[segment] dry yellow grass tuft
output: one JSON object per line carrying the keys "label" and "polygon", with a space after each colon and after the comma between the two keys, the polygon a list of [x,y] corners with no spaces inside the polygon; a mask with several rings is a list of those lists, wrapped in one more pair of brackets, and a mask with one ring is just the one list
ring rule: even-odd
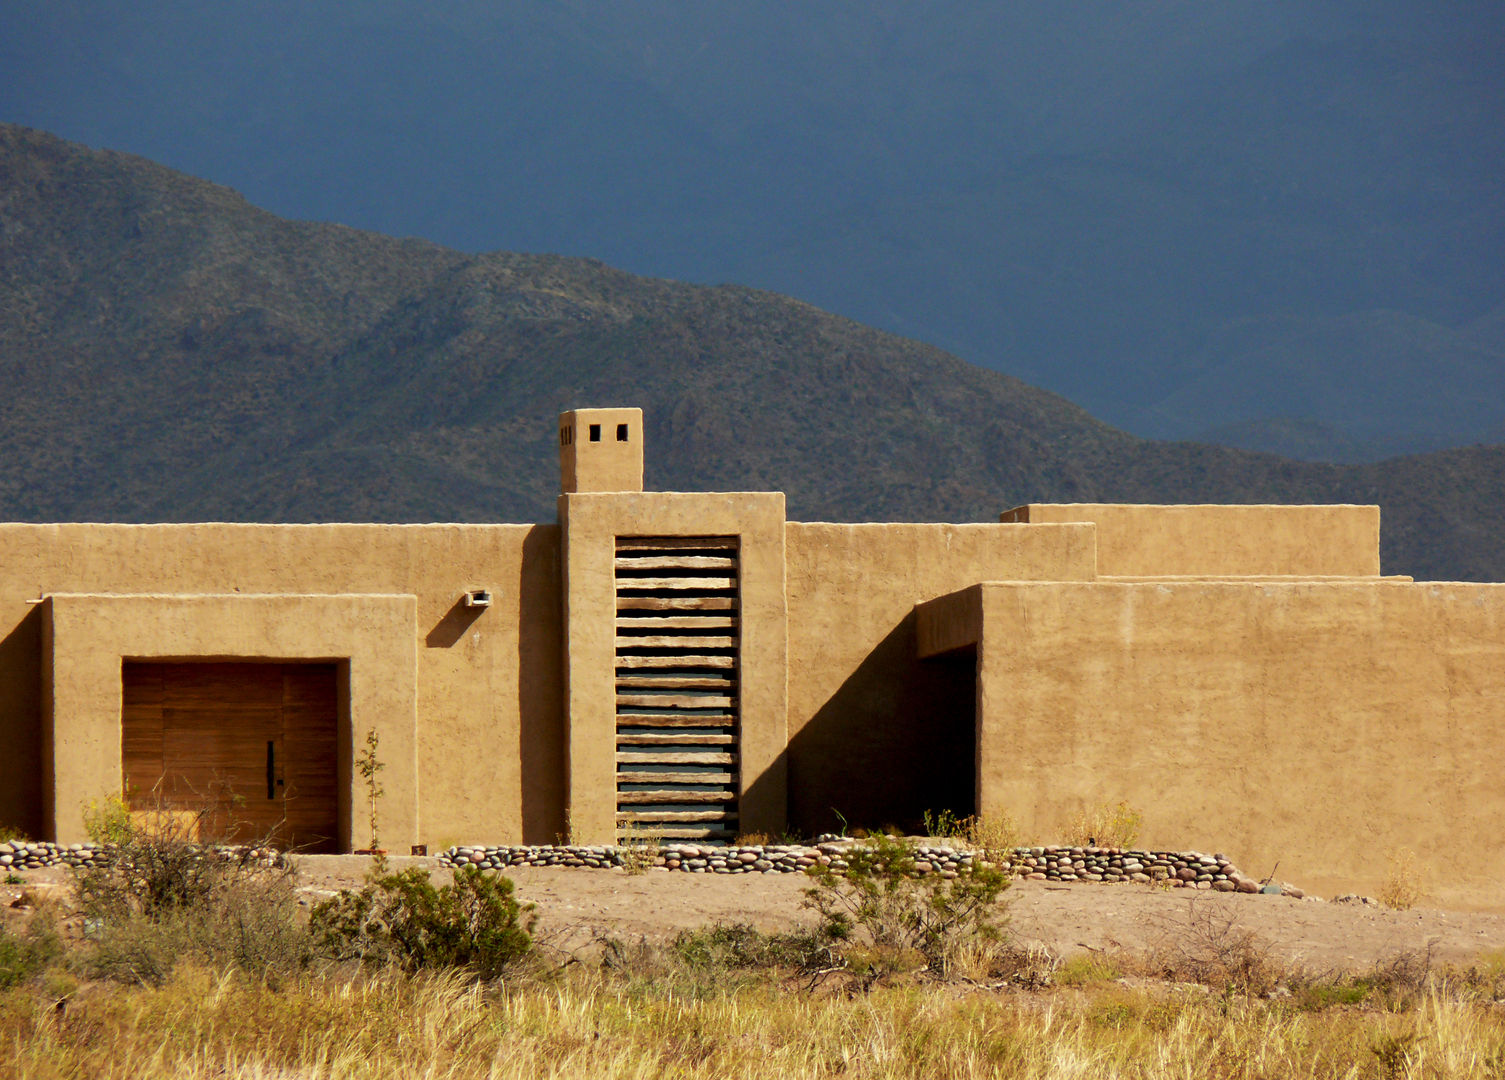
{"label": "dry yellow grass tuft", "polygon": [[1389,856],[1387,875],[1378,897],[1381,903],[1394,910],[1407,910],[1420,904],[1428,898],[1424,875],[1417,863],[1414,852],[1408,849],[1402,849]]}
{"label": "dry yellow grass tuft", "polygon": [[1079,812],[1068,833],[1067,842],[1070,846],[1131,848],[1136,841],[1143,821],[1142,812],[1125,801],[1120,801],[1116,805],[1105,802]]}

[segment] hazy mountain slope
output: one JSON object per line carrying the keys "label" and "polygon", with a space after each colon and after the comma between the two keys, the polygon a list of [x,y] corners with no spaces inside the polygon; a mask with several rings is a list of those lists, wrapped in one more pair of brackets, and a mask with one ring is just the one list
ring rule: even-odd
{"label": "hazy mountain slope", "polygon": [[[234,185],[276,212],[431,238],[456,247],[589,254],[638,272],[771,288],[1045,386],[1138,433],[1187,439],[1214,430],[1251,445],[1356,457],[1466,443],[1505,426],[1505,333],[1473,330],[1505,293],[1505,26],[1498,0],[1380,0],[981,4],[973,0],[756,5],[649,2],[296,4],[272,0],[218,6],[183,0],[111,7],[75,0],[16,0],[0,23],[0,116],[139,153]],[[1294,420],[1313,421],[1299,441],[1278,436]],[[1315,340],[1340,374],[1308,361]]]}
{"label": "hazy mountain slope", "polygon": [[659,489],[785,489],[792,518],[990,520],[1004,507],[1028,500],[1253,501],[1380,501],[1386,511],[1387,571],[1487,579],[1505,576],[1505,453],[1495,446],[1354,468],[1311,465],[1217,447],[1143,441],[1104,425],[1062,398],[785,297],[735,286],[708,288],[634,276],[588,260],[506,254],[471,256],[337,227],[282,221],[224,190],[129,156],[88,150],[34,131],[0,126],[0,517],[39,520],[550,520],[556,486],[553,416],[570,405],[639,404],[647,411],[648,484]]}

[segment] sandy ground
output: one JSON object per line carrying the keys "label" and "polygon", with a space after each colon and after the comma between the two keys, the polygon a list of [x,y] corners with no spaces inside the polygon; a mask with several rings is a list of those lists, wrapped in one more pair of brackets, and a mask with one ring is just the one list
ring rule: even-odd
{"label": "sandy ground", "polygon": [[[1317,971],[1360,970],[1409,952],[1430,953],[1435,962],[1467,964],[1483,952],[1505,952],[1505,915],[1421,908],[1400,912],[1367,905],[1285,897],[1170,890],[1135,884],[1061,884],[1021,880],[1008,893],[1011,926],[1021,941],[1042,944],[1061,957],[1091,950],[1146,950],[1195,921],[1225,924],[1257,935],[1278,959]],[[801,903],[807,879],[795,874],[703,875],[656,871],[632,875],[620,870],[519,867],[509,871],[520,898],[537,904],[541,939],[564,952],[585,948],[600,934],[626,941],[667,939],[684,930],[721,922],[746,922],[770,932],[811,920]],[[299,860],[299,884],[310,904],[339,888],[360,884],[370,860],[353,856],[306,856]],[[0,898],[9,905],[27,888],[46,894],[66,887],[66,870],[28,871],[25,886],[0,886]],[[393,869],[416,865],[436,870],[436,878],[447,876],[431,858],[392,858]]]}

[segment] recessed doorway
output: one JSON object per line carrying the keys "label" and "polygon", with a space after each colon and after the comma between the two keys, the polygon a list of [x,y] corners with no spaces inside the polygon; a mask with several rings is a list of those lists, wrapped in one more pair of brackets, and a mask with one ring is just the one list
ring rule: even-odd
{"label": "recessed doorway", "polygon": [[339,665],[334,663],[180,662],[126,661],[122,666],[122,765],[126,802],[133,811],[175,811],[197,815],[201,839],[242,843],[267,839],[284,848],[321,852],[338,850],[337,738],[339,703]]}

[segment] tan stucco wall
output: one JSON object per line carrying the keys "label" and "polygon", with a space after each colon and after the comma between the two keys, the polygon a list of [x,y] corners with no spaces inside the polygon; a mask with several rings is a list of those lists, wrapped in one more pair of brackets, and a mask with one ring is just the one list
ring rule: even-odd
{"label": "tan stucco wall", "polygon": [[1094,567],[1093,526],[1077,524],[1021,528],[991,524],[835,524],[790,522],[787,527],[789,628],[790,816],[794,828],[812,832],[835,827],[837,811],[853,825],[909,824],[924,811],[971,803],[973,781],[971,663],[958,675],[953,661],[917,661],[913,605],[984,579],[1091,580]]}
{"label": "tan stucco wall", "polygon": [[1226,851],[1247,872],[1264,876],[1279,862],[1278,875],[1324,895],[1352,891],[1374,895],[1387,871],[1386,856],[1407,847],[1416,853],[1440,902],[1505,908],[1505,783],[1505,585],[1311,583],[987,584],[936,604],[982,604],[978,675],[979,775],[983,812],[1010,812],[1041,842],[1059,838],[1078,809],[1100,801],[1126,799],[1144,811],[1143,843]]}
{"label": "tan stucco wall", "polygon": [[1379,507],[1355,505],[1150,505],[1116,504],[1032,504],[1005,511],[1000,520],[1006,523],[1094,522],[1097,527],[1097,572],[1103,576],[1320,576],[1371,577],[1379,574]]}
{"label": "tan stucco wall", "polygon": [[[343,850],[369,841],[362,779],[351,772],[351,752],[374,730],[379,737],[382,789],[377,821],[382,842],[401,850],[421,840],[416,742],[416,600],[413,596],[120,595],[52,594],[43,608],[45,648],[43,743],[51,752],[43,767],[52,780],[44,809],[45,830],[63,844],[85,840],[82,805],[121,790],[121,664],[128,659],[169,659],[207,657],[344,661],[338,768],[341,792],[338,841]],[[362,823],[352,827],[352,807]]]}
{"label": "tan stucco wall", "polygon": [[565,494],[558,499],[565,554],[565,682],[570,830],[577,843],[611,843],[616,833],[615,541],[618,536],[740,536],[740,635],[739,654],[740,758],[739,829],[779,834],[785,826],[786,797],[785,778],[787,642],[786,638],[784,496],[780,493],[659,493]]}
{"label": "tan stucco wall", "polygon": [[[559,414],[561,491],[565,493],[586,492],[641,492],[643,488],[644,462],[644,437],[642,411],[636,408],[608,408],[604,409],[582,409]],[[600,440],[592,442],[588,436],[591,425],[599,425]],[[628,438],[624,441],[618,440],[618,425],[626,425]]]}
{"label": "tan stucco wall", "polygon": [[[558,529],[550,525],[178,525],[0,524],[0,738],[8,751],[0,757],[0,821],[43,836],[43,643],[40,605],[27,602],[53,593],[312,594],[410,594],[417,598],[413,635],[416,654],[420,841],[436,847],[453,842],[551,842],[564,831],[563,736],[561,723]],[[489,587],[494,601],[488,610],[463,607],[464,589]]]}

